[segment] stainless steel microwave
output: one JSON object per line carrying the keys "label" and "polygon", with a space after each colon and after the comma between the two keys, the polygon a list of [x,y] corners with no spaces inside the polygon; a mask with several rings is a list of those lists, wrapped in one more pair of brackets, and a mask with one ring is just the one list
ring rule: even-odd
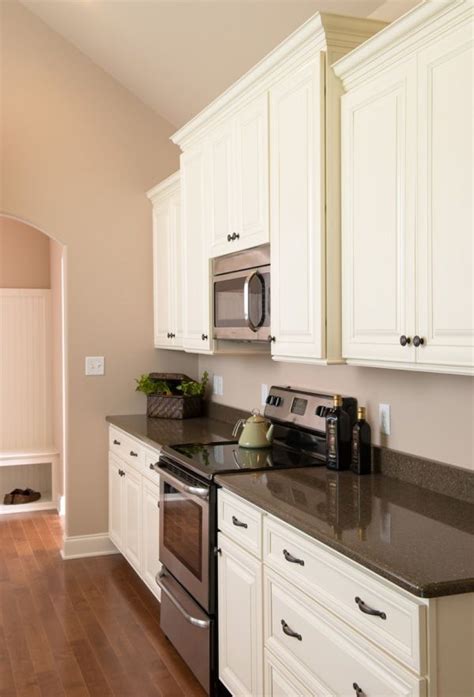
{"label": "stainless steel microwave", "polygon": [[223,256],[213,260],[213,292],[214,296],[213,309],[213,333],[215,339],[250,341],[268,341],[270,332],[270,245],[264,245],[252,249]]}

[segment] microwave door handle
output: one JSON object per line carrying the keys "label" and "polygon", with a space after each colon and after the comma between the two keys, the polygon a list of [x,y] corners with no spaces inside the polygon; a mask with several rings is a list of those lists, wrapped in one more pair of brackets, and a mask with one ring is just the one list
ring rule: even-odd
{"label": "microwave door handle", "polygon": [[[259,327],[262,326],[264,319],[264,283],[263,278],[259,272],[260,271],[253,271],[246,279],[244,285],[244,317],[249,327],[252,331],[256,332]],[[253,323],[250,317],[250,284],[255,277],[259,278],[261,280],[262,288],[262,309],[260,321],[256,324]]]}

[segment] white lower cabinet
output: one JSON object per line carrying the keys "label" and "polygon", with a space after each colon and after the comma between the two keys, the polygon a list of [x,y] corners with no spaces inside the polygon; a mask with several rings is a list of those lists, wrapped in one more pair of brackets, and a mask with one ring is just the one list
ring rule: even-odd
{"label": "white lower cabinet", "polygon": [[158,460],[159,452],[146,450],[139,442],[111,427],[110,431],[111,437],[110,442],[119,447],[123,442],[127,444],[126,453],[131,449],[136,455],[137,464],[132,466],[114,452],[109,452],[109,536],[111,540],[158,599],[160,594],[155,578],[161,566],[159,560],[159,475],[149,471],[149,463]]}
{"label": "white lower cabinet", "polygon": [[161,567],[159,559],[159,501],[160,491],[158,486],[143,478],[142,493],[142,539],[143,543],[142,550],[142,562],[141,573],[142,577],[153,592],[157,589],[155,578]]}
{"label": "white lower cabinet", "polygon": [[[339,553],[228,491],[218,492],[219,560],[219,676],[234,697],[470,697],[474,694],[474,675],[472,671],[474,593],[428,599],[416,597]],[[235,536],[233,519],[248,526],[249,538]],[[380,610],[380,615],[365,613],[360,604]]]}
{"label": "white lower cabinet", "polygon": [[262,602],[262,570],[260,561],[222,534],[219,534],[218,547],[220,549],[218,569],[219,573],[219,671],[220,679],[235,697],[258,697],[262,696],[263,684]]}

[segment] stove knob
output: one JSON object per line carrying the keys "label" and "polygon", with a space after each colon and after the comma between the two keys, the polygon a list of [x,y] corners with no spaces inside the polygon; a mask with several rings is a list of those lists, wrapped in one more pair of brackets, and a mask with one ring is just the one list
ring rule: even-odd
{"label": "stove knob", "polygon": [[266,399],[266,404],[271,405],[272,405],[273,396],[272,395],[268,395]]}
{"label": "stove knob", "polygon": [[280,407],[279,406],[282,404],[283,400],[280,396],[276,396],[274,400],[274,406]]}

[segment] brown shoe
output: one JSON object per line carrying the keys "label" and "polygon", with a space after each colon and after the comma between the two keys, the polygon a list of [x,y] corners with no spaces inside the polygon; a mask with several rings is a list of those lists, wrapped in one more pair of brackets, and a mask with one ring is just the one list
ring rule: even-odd
{"label": "brown shoe", "polygon": [[33,490],[29,488],[25,489],[26,490],[16,489],[9,493],[11,494],[6,494],[4,498],[4,505],[13,504],[22,504],[35,502],[41,498],[41,493]]}

